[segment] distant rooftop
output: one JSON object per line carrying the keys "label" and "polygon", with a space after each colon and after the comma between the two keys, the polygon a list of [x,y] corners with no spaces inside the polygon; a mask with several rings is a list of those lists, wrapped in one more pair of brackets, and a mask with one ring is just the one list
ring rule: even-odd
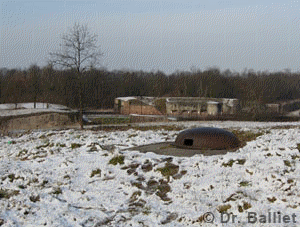
{"label": "distant rooftop", "polygon": [[126,101],[133,100],[137,98],[135,97],[118,97],[115,99]]}

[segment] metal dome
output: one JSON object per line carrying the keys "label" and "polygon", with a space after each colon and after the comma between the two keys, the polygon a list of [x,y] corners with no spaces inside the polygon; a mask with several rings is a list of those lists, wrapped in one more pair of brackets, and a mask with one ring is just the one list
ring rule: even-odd
{"label": "metal dome", "polygon": [[189,149],[197,149],[206,150],[204,149],[213,150],[217,150],[230,149],[237,148],[240,144],[240,142],[236,136],[232,133],[228,131],[222,129],[216,128],[205,127],[203,128],[196,128],[187,130],[180,132],[175,141],[174,145],[177,147]]}

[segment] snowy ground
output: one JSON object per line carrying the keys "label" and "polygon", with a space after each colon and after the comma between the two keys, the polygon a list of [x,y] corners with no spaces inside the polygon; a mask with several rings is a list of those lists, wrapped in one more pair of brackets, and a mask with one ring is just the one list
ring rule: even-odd
{"label": "snowy ground", "polygon": [[[175,123],[183,127],[210,126],[232,129],[262,131],[266,133],[234,153],[208,157],[198,155],[190,158],[161,156],[150,152],[144,154],[137,151],[127,151],[123,148],[175,139],[178,131],[155,130],[141,131],[134,130],[109,132],[88,130],[38,131],[12,138],[7,136],[0,138],[0,225],[9,226],[211,226],[300,226],[300,145],[300,123],[281,123],[225,122],[212,121],[204,123],[191,122]],[[230,213],[236,216],[235,222],[225,222]],[[221,221],[221,212],[226,212]]]}
{"label": "snowy ground", "polygon": [[[16,106],[18,110],[19,109],[33,109],[34,107],[34,103],[32,102],[30,103],[17,103],[17,105],[12,103],[10,103],[0,104],[0,110],[16,109]],[[37,102],[36,105],[36,109],[44,109],[49,108],[57,110],[65,110],[70,109],[67,107],[62,105],[56,104],[43,103]]]}
{"label": "snowy ground", "polygon": [[2,116],[21,115],[34,113],[47,112],[67,112],[72,111],[71,109],[67,107],[62,105],[54,104],[41,103],[37,102],[36,104],[36,108],[34,108],[34,103],[18,103],[17,106],[15,104],[11,103],[4,104],[0,104],[0,117]]}

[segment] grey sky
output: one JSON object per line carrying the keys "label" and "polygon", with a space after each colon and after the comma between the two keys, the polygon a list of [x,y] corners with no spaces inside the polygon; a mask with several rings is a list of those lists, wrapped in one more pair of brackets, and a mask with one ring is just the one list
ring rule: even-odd
{"label": "grey sky", "polygon": [[152,71],[161,70],[168,74],[177,70],[204,69],[214,66],[218,66],[221,70],[230,69],[236,71],[241,71],[245,68],[257,70],[279,71],[288,68],[294,71],[299,71],[300,47],[300,13],[300,2],[283,0],[263,1],[251,0],[247,1],[235,0],[230,1],[208,0],[113,0],[91,1],[22,1],[1,1],[1,29],[0,52],[0,67],[15,68],[26,68],[35,63],[41,66],[46,65],[50,53],[58,49],[61,35],[76,22],[85,23],[99,36],[99,44],[104,55],[102,60],[103,66],[110,70],[117,69],[124,69]]}

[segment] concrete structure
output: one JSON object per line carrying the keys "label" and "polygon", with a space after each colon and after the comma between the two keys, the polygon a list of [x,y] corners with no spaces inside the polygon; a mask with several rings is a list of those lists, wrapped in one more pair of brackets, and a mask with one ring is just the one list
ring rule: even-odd
{"label": "concrete structure", "polygon": [[234,134],[223,129],[207,127],[199,128],[190,129],[180,132],[175,141],[174,145],[181,148],[194,149],[211,149],[215,150],[224,149],[229,149],[236,148],[240,145],[240,141],[238,139]]}
{"label": "concrete structure", "polygon": [[171,97],[166,99],[166,114],[176,116],[201,116],[212,115],[214,116],[224,114],[234,114],[238,111],[239,107],[239,103],[238,99],[215,98],[181,97]]}
{"label": "concrete structure", "polygon": [[[124,115],[134,114],[145,115],[162,115],[162,113],[158,110],[154,106],[151,102],[154,98],[152,99],[148,99],[144,98],[144,99],[137,97],[119,97],[115,99],[114,109],[115,113],[118,113]],[[147,103],[147,100],[151,100],[149,101]]]}
{"label": "concrete structure", "polygon": [[285,115],[288,117],[300,117],[300,109],[295,111],[290,112],[287,114]]}
{"label": "concrete structure", "polygon": [[[238,99],[216,98],[210,98],[188,97],[162,97],[158,98],[152,97],[120,97],[115,99],[115,103],[114,108],[115,112],[126,115],[131,114],[154,115],[160,115],[165,114],[169,116],[177,116],[190,117],[205,116],[210,115],[215,116],[225,114],[235,114],[239,108],[239,103]],[[163,106],[165,107],[158,109],[155,105],[158,100],[160,101],[160,105],[162,105],[162,101],[164,101]],[[165,110],[163,113],[159,110]]]}
{"label": "concrete structure", "polygon": [[163,155],[171,156],[190,157],[199,154],[206,156],[221,155],[225,154],[229,152],[234,152],[238,150],[241,145],[239,140],[233,133],[226,131],[222,129],[214,128],[194,128],[196,129],[191,129],[180,132],[175,141],[176,142],[164,142],[146,145],[130,148],[124,150],[138,151],[143,153],[152,152]]}
{"label": "concrete structure", "polygon": [[271,113],[281,114],[282,115],[292,117],[300,117],[300,99],[294,99],[296,100],[291,100],[279,102],[278,103],[266,104],[267,111]]}

